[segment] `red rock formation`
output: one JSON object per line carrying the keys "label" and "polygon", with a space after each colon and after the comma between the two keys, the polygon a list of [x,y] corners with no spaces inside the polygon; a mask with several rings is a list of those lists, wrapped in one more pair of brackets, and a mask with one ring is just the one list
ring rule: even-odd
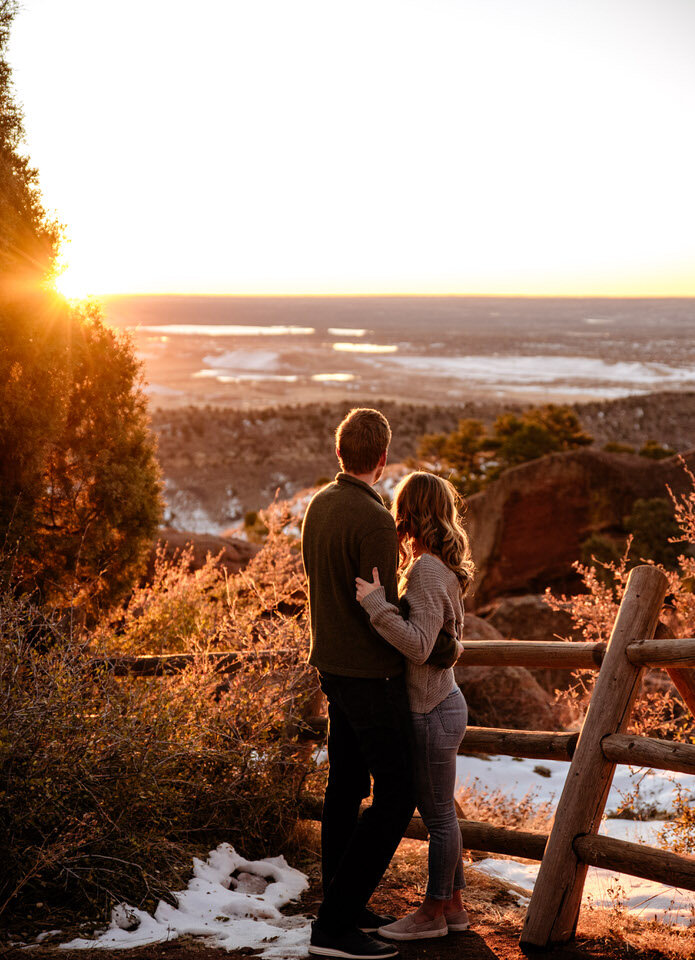
{"label": "red rock formation", "polygon": [[575,624],[569,611],[564,609],[554,610],[546,602],[543,595],[527,594],[527,595],[508,597],[495,601],[486,617],[486,622],[494,627],[506,639],[541,641],[560,639],[582,640],[583,636],[580,629]]}
{"label": "red rock formation", "polygon": [[[582,542],[592,533],[618,528],[637,498],[667,497],[666,483],[676,492],[688,490],[689,482],[677,457],[656,461],[634,455],[607,453],[592,449],[553,454],[509,470],[482,492],[471,497],[468,502],[468,529],[478,571],[474,596],[469,602],[477,607],[502,594],[539,592],[547,585],[568,578],[572,562],[580,558]],[[689,466],[695,469],[695,450],[683,456]]]}

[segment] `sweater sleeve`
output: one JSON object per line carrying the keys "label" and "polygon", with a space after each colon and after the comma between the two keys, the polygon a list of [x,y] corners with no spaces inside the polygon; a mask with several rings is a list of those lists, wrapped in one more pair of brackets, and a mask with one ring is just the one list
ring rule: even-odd
{"label": "sweater sleeve", "polygon": [[409,607],[409,620],[404,620],[398,607],[387,600],[383,587],[368,594],[361,602],[370,617],[371,623],[384,639],[416,664],[423,664],[427,659],[444,624],[444,615],[447,592],[443,579],[417,562],[412,571],[405,594]]}

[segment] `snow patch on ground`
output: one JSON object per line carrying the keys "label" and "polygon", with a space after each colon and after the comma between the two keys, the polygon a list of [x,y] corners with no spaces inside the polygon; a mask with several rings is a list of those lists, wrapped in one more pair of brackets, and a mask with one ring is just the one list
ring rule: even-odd
{"label": "snow patch on ground", "polygon": [[305,891],[309,885],[306,875],[288,866],[283,856],[250,862],[239,855],[229,844],[223,843],[210,853],[206,861],[193,858],[193,876],[186,890],[175,893],[176,907],[161,901],[152,915],[123,903],[113,910],[110,926],[93,939],[78,938],[62,945],[62,949],[125,949],[172,940],[181,935],[204,937],[208,945],[233,950],[244,948],[259,952],[258,956],[274,960],[306,956],[310,934],[310,921],[304,916],[283,916],[280,909]]}
{"label": "snow patch on ground", "polygon": [[607,361],[599,358],[579,356],[494,356],[392,356],[384,363],[401,366],[410,372],[443,377],[460,377],[476,383],[505,384],[516,388],[525,384],[551,384],[557,381],[578,387],[580,381],[600,384],[603,393],[603,384],[624,385],[647,388],[690,385],[695,379],[695,368],[687,366],[675,366],[654,362],[626,361]]}
{"label": "snow patch on ground", "polygon": [[164,516],[164,525],[180,530],[203,534],[207,533],[219,535],[228,530],[232,524],[242,516],[243,508],[240,500],[234,493],[232,488],[227,488],[227,499],[219,504],[220,517],[216,520],[202,505],[194,494],[177,486],[170,478],[165,481],[164,498],[165,503]]}

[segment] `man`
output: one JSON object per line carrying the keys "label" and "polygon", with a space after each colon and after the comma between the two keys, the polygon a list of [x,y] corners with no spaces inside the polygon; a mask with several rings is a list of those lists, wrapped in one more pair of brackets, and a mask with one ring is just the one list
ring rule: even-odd
{"label": "man", "polygon": [[[310,954],[366,960],[396,956],[398,951],[368,935],[392,920],[369,911],[366,904],[387,868],[415,808],[411,752],[410,716],[402,655],[375,632],[355,596],[355,577],[370,579],[376,566],[388,600],[397,604],[398,541],[394,521],[377,492],[372,489],[383,473],[392,432],[387,420],[378,410],[359,408],[351,411],[336,430],[336,453],[343,472],[313,497],[305,516],[302,533],[302,553],[308,581],[311,628],[310,663],[318,669],[322,689],[328,700],[329,727],[328,740],[329,774],[322,815],[322,861],[324,898],[312,928]],[[430,658],[440,664],[453,664],[458,651],[455,640],[442,633]],[[373,780],[373,804],[359,817],[360,802],[370,794],[370,775]]]}

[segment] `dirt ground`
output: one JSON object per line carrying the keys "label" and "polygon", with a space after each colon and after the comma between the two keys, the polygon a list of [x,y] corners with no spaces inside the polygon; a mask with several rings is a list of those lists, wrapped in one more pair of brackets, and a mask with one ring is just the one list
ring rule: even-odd
{"label": "dirt ground", "polygon": [[[578,939],[569,945],[548,950],[522,950],[518,942],[525,911],[510,885],[476,871],[474,860],[466,869],[468,886],[463,898],[471,918],[471,929],[463,933],[453,933],[444,938],[428,941],[397,943],[402,960],[522,960],[535,957],[544,960],[671,960],[675,958],[695,958],[695,933],[627,919],[602,910],[584,911],[580,919]],[[371,900],[374,909],[401,916],[415,908],[421,899],[426,885],[426,844],[404,839],[387,874]],[[221,960],[228,960],[258,954],[255,950],[231,951],[209,946],[201,939],[182,937],[169,943],[137,948],[127,952],[99,950],[98,960]],[[307,835],[306,862],[297,865],[309,874],[310,889],[284,912],[314,916],[320,902],[320,872],[315,837]],[[32,946],[30,956],[48,960],[84,960],[85,952],[58,949],[58,944],[78,934],[78,929],[65,929],[55,943]],[[26,948],[0,946],[0,956],[12,960],[28,957]],[[90,935],[83,927],[81,936]]]}

